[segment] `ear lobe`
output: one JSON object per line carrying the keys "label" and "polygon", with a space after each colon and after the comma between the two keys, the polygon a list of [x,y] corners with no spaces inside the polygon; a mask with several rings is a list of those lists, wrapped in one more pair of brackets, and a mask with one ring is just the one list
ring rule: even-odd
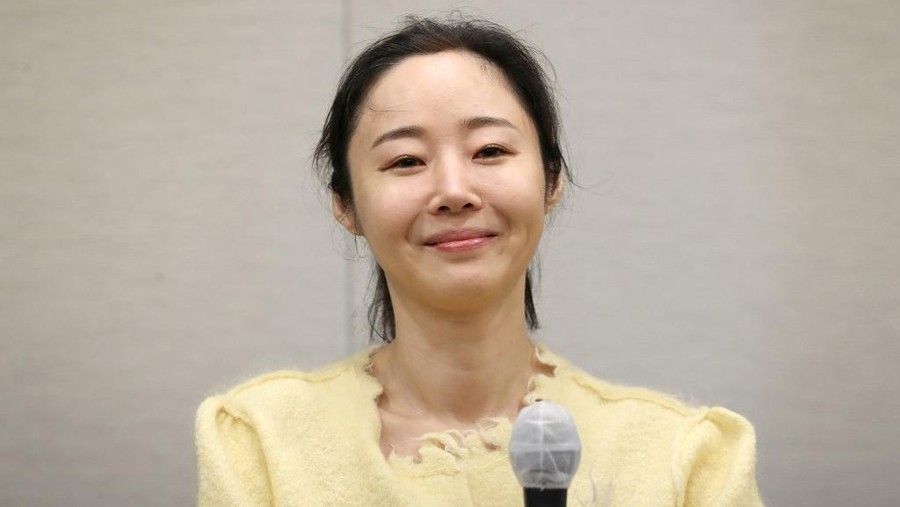
{"label": "ear lobe", "polygon": [[555,184],[551,190],[545,201],[545,214],[551,212],[561,200],[563,196],[564,192],[563,178],[558,178]]}
{"label": "ear lobe", "polygon": [[337,194],[332,194],[332,210],[335,220],[339,223],[352,234],[358,236],[362,235],[358,228],[353,210],[347,206]]}

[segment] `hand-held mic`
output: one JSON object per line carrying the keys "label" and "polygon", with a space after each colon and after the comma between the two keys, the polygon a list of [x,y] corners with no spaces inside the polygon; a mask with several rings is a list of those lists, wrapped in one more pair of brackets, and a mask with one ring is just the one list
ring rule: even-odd
{"label": "hand-held mic", "polygon": [[575,424],[570,415],[562,406],[546,401],[540,401],[525,407],[520,411],[512,430],[509,445],[510,460],[517,479],[524,489],[525,507],[565,507],[567,503],[567,490],[578,467],[581,455],[581,444]]}

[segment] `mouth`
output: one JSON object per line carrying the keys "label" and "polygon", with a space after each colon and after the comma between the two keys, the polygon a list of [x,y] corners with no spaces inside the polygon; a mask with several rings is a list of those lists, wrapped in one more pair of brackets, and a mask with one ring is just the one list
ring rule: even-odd
{"label": "mouth", "polygon": [[424,245],[445,252],[455,252],[473,250],[484,246],[492,241],[497,235],[491,231],[482,229],[463,229],[446,231],[430,236],[425,240]]}

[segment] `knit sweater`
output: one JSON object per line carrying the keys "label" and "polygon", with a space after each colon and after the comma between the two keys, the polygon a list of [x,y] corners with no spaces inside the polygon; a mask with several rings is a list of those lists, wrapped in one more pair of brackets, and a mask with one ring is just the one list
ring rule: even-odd
{"label": "knit sweater", "polygon": [[[200,506],[333,506],[498,507],[523,505],[522,491],[509,465],[507,446],[512,424],[505,418],[486,420],[479,430],[453,431],[423,435],[417,456],[384,456],[380,448],[380,419],[376,401],[383,388],[370,371],[372,348],[312,374],[286,370],[262,376],[240,385],[224,395],[209,397],[198,409],[196,424]],[[569,506],[635,506],[746,507],[761,506],[755,479],[755,438],[752,426],[740,416],[723,408],[693,408],[653,391],[616,386],[598,380],[537,345],[538,360],[553,368],[553,374],[533,376],[525,404],[544,398],[568,408],[577,426],[583,445],[581,464],[569,490]]]}

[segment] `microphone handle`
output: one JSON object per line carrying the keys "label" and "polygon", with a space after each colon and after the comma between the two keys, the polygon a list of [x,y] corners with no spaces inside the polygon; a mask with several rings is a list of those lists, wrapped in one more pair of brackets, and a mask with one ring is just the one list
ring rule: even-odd
{"label": "microphone handle", "polygon": [[566,507],[567,503],[567,489],[550,489],[524,488],[524,493],[525,507]]}

